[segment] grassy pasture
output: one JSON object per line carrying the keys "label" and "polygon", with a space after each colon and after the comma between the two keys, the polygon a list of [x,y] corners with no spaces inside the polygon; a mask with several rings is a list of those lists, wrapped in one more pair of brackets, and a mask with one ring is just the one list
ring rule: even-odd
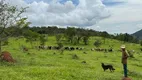
{"label": "grassy pasture", "polygon": [[[9,45],[5,46],[3,46],[3,50],[9,51],[17,62],[15,63],[0,62],[0,80],[120,80],[123,76],[123,70],[121,62],[121,52],[119,52],[120,46],[123,42],[115,40],[107,39],[105,44],[102,44],[101,48],[109,48],[108,45],[113,45],[114,51],[115,52],[108,52],[108,53],[92,51],[89,49],[94,48],[93,42],[97,39],[102,39],[99,37],[92,37],[91,36],[89,45],[86,46],[82,45],[76,45],[64,44],[64,46],[72,46],[76,47],[77,46],[86,48],[84,50],[64,51],[63,55],[60,54],[60,51],[56,50],[41,50],[31,49],[31,45],[30,44],[25,42],[25,39],[21,39],[17,40],[14,38],[10,38],[9,41]],[[142,54],[140,50],[139,51],[140,46],[138,44],[126,43],[125,44],[128,50],[135,50],[134,57],[136,58],[129,58],[128,61],[128,68],[129,72],[128,73],[129,77],[133,80],[142,80]],[[113,72],[108,71],[104,72],[101,66],[102,61],[106,64],[112,64],[116,70]],[[56,45],[56,42],[55,37],[51,36],[52,37],[49,37],[47,42],[46,45]],[[23,45],[29,48],[30,48],[28,52],[23,52],[20,48],[21,45]],[[72,59],[72,55],[73,55],[75,54],[80,58],[78,59]],[[36,42],[34,44],[35,46],[39,44],[40,43]],[[86,61],[86,63],[82,63],[82,61]],[[82,53],[84,52],[88,53],[86,54]]]}

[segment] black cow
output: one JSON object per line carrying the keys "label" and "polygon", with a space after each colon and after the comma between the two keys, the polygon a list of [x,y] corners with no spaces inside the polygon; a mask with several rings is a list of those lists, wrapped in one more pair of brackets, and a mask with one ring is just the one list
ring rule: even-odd
{"label": "black cow", "polygon": [[76,46],[76,50],[79,50],[78,46],[77,48]]}
{"label": "black cow", "polygon": [[67,47],[64,47],[65,50],[69,50],[71,48]]}
{"label": "black cow", "polygon": [[48,46],[48,49],[51,50],[52,48],[52,46]]}
{"label": "black cow", "polygon": [[74,47],[70,47],[70,50],[75,50],[75,48]]}
{"label": "black cow", "polygon": [[40,44],[39,49],[45,49],[43,45],[41,45]]}
{"label": "black cow", "polygon": [[108,52],[113,52],[113,51],[112,47],[111,49],[108,49]]}

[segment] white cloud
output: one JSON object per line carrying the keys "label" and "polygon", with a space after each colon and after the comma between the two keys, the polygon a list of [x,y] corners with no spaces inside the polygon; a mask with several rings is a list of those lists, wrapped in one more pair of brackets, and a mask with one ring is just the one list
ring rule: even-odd
{"label": "white cloud", "polygon": [[24,7],[28,5],[22,0],[3,0],[9,3],[11,5],[15,5],[19,7]]}
{"label": "white cloud", "polygon": [[51,13],[57,14],[58,13],[59,14],[64,13],[68,13],[75,9],[75,5],[70,1],[67,1],[64,5],[58,2],[54,3],[54,2],[50,4],[49,5],[47,11]]}
{"label": "white cloud", "polygon": [[74,26],[85,27],[101,31],[107,31],[110,33],[125,33],[125,32],[129,33],[133,33],[141,28],[140,24],[142,23],[142,0],[111,0],[109,1],[118,2],[125,2],[122,4],[110,6],[106,6],[102,4],[101,0],[80,0],[78,5],[74,5],[73,3],[74,2],[68,1],[63,4],[59,3],[59,0],[51,0],[47,3],[46,3],[42,1],[37,1],[39,2],[34,1],[34,2],[29,4],[27,3],[23,0],[8,0],[10,4],[24,7],[29,6],[29,8],[25,14],[22,16],[27,16],[29,21],[32,22],[32,25],[42,26],[51,25],[56,25],[65,27],[66,26]]}
{"label": "white cloud", "polygon": [[[109,32],[110,33],[134,33],[136,31],[140,30],[140,27],[137,26],[137,24],[141,24],[142,22],[142,9],[141,11],[142,7],[142,0],[116,0],[119,1],[126,2],[124,3],[119,5],[113,6],[108,6],[107,8],[111,13],[111,17],[108,18],[101,21],[100,22],[99,24],[96,24],[102,27],[101,28]],[[117,27],[118,25],[119,27],[119,28]]]}
{"label": "white cloud", "polygon": [[46,3],[42,1],[38,2],[34,1],[33,3],[29,4],[25,2],[22,0],[9,0],[11,5],[25,6],[29,6],[29,10],[28,8],[27,11],[24,15],[25,16],[27,16],[29,21],[32,22],[32,25],[42,26],[43,25],[52,25],[69,26],[78,26],[82,27],[95,25],[96,23],[102,19],[109,17],[110,15],[109,11],[108,11],[102,3],[101,0],[80,0],[80,3],[76,6],[72,1],[68,1],[63,4],[59,3],[59,0],[53,0],[49,3]]}

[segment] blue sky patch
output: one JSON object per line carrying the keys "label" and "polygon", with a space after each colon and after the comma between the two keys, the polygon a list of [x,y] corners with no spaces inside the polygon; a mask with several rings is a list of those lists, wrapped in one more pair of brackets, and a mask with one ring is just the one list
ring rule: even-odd
{"label": "blue sky patch", "polygon": [[107,6],[114,6],[124,4],[125,2],[118,1],[108,0],[103,0],[102,3]]}

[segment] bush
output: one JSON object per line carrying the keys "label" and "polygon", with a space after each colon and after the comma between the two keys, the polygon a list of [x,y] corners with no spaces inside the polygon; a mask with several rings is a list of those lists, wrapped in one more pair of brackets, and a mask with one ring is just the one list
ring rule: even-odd
{"label": "bush", "polygon": [[101,43],[101,41],[100,40],[96,40],[94,43],[95,48],[96,47],[100,47]]}

